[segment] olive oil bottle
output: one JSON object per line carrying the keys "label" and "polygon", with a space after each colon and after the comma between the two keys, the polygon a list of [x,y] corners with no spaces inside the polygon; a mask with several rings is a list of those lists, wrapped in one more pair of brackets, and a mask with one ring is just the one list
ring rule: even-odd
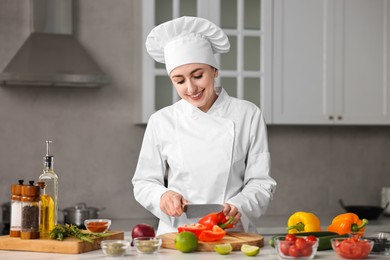
{"label": "olive oil bottle", "polygon": [[39,177],[39,182],[44,182],[44,186],[41,198],[41,235],[43,237],[49,236],[50,232],[54,227],[57,223],[58,215],[58,177],[54,170],[54,157],[50,151],[50,146],[53,141],[46,141],[46,154],[43,158],[44,165],[43,172]]}
{"label": "olive oil bottle", "polygon": [[40,202],[41,200],[40,219],[40,237],[46,238],[50,236],[50,232],[54,227],[54,211],[55,213],[54,206],[54,202],[51,196],[47,195],[45,189],[45,182],[41,181],[37,183],[40,187],[41,189]]}

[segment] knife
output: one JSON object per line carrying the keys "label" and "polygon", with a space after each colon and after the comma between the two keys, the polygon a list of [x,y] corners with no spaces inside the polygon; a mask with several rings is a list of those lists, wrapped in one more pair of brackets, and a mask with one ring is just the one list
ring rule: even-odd
{"label": "knife", "polygon": [[188,219],[189,218],[199,218],[211,213],[216,212],[221,212],[224,208],[224,206],[219,204],[188,204],[183,206],[183,210],[186,214]]}

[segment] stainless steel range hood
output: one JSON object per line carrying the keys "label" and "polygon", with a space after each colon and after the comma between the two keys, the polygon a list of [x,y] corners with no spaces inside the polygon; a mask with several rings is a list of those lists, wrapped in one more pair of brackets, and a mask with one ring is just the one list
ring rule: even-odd
{"label": "stainless steel range hood", "polygon": [[33,31],[0,75],[0,84],[3,86],[53,86],[76,87],[97,87],[109,84],[111,81],[110,77],[104,74],[103,72],[72,34],[72,18],[73,10],[72,0],[30,0],[32,13],[31,14]]}

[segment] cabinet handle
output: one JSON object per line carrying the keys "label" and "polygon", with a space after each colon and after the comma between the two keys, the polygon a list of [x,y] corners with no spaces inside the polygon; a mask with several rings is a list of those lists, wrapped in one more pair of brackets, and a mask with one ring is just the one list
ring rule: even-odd
{"label": "cabinet handle", "polygon": [[340,120],[342,120],[342,116],[340,115],[338,115],[337,119]]}
{"label": "cabinet handle", "polygon": [[329,120],[333,120],[333,116],[329,116]]}

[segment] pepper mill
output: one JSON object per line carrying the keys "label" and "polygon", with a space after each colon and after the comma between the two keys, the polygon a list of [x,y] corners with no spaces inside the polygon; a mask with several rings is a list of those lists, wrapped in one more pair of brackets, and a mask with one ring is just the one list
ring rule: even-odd
{"label": "pepper mill", "polygon": [[35,185],[34,186],[34,181],[30,181],[28,185],[23,185],[21,191],[22,212],[21,239],[39,239],[40,237],[40,187]]}

